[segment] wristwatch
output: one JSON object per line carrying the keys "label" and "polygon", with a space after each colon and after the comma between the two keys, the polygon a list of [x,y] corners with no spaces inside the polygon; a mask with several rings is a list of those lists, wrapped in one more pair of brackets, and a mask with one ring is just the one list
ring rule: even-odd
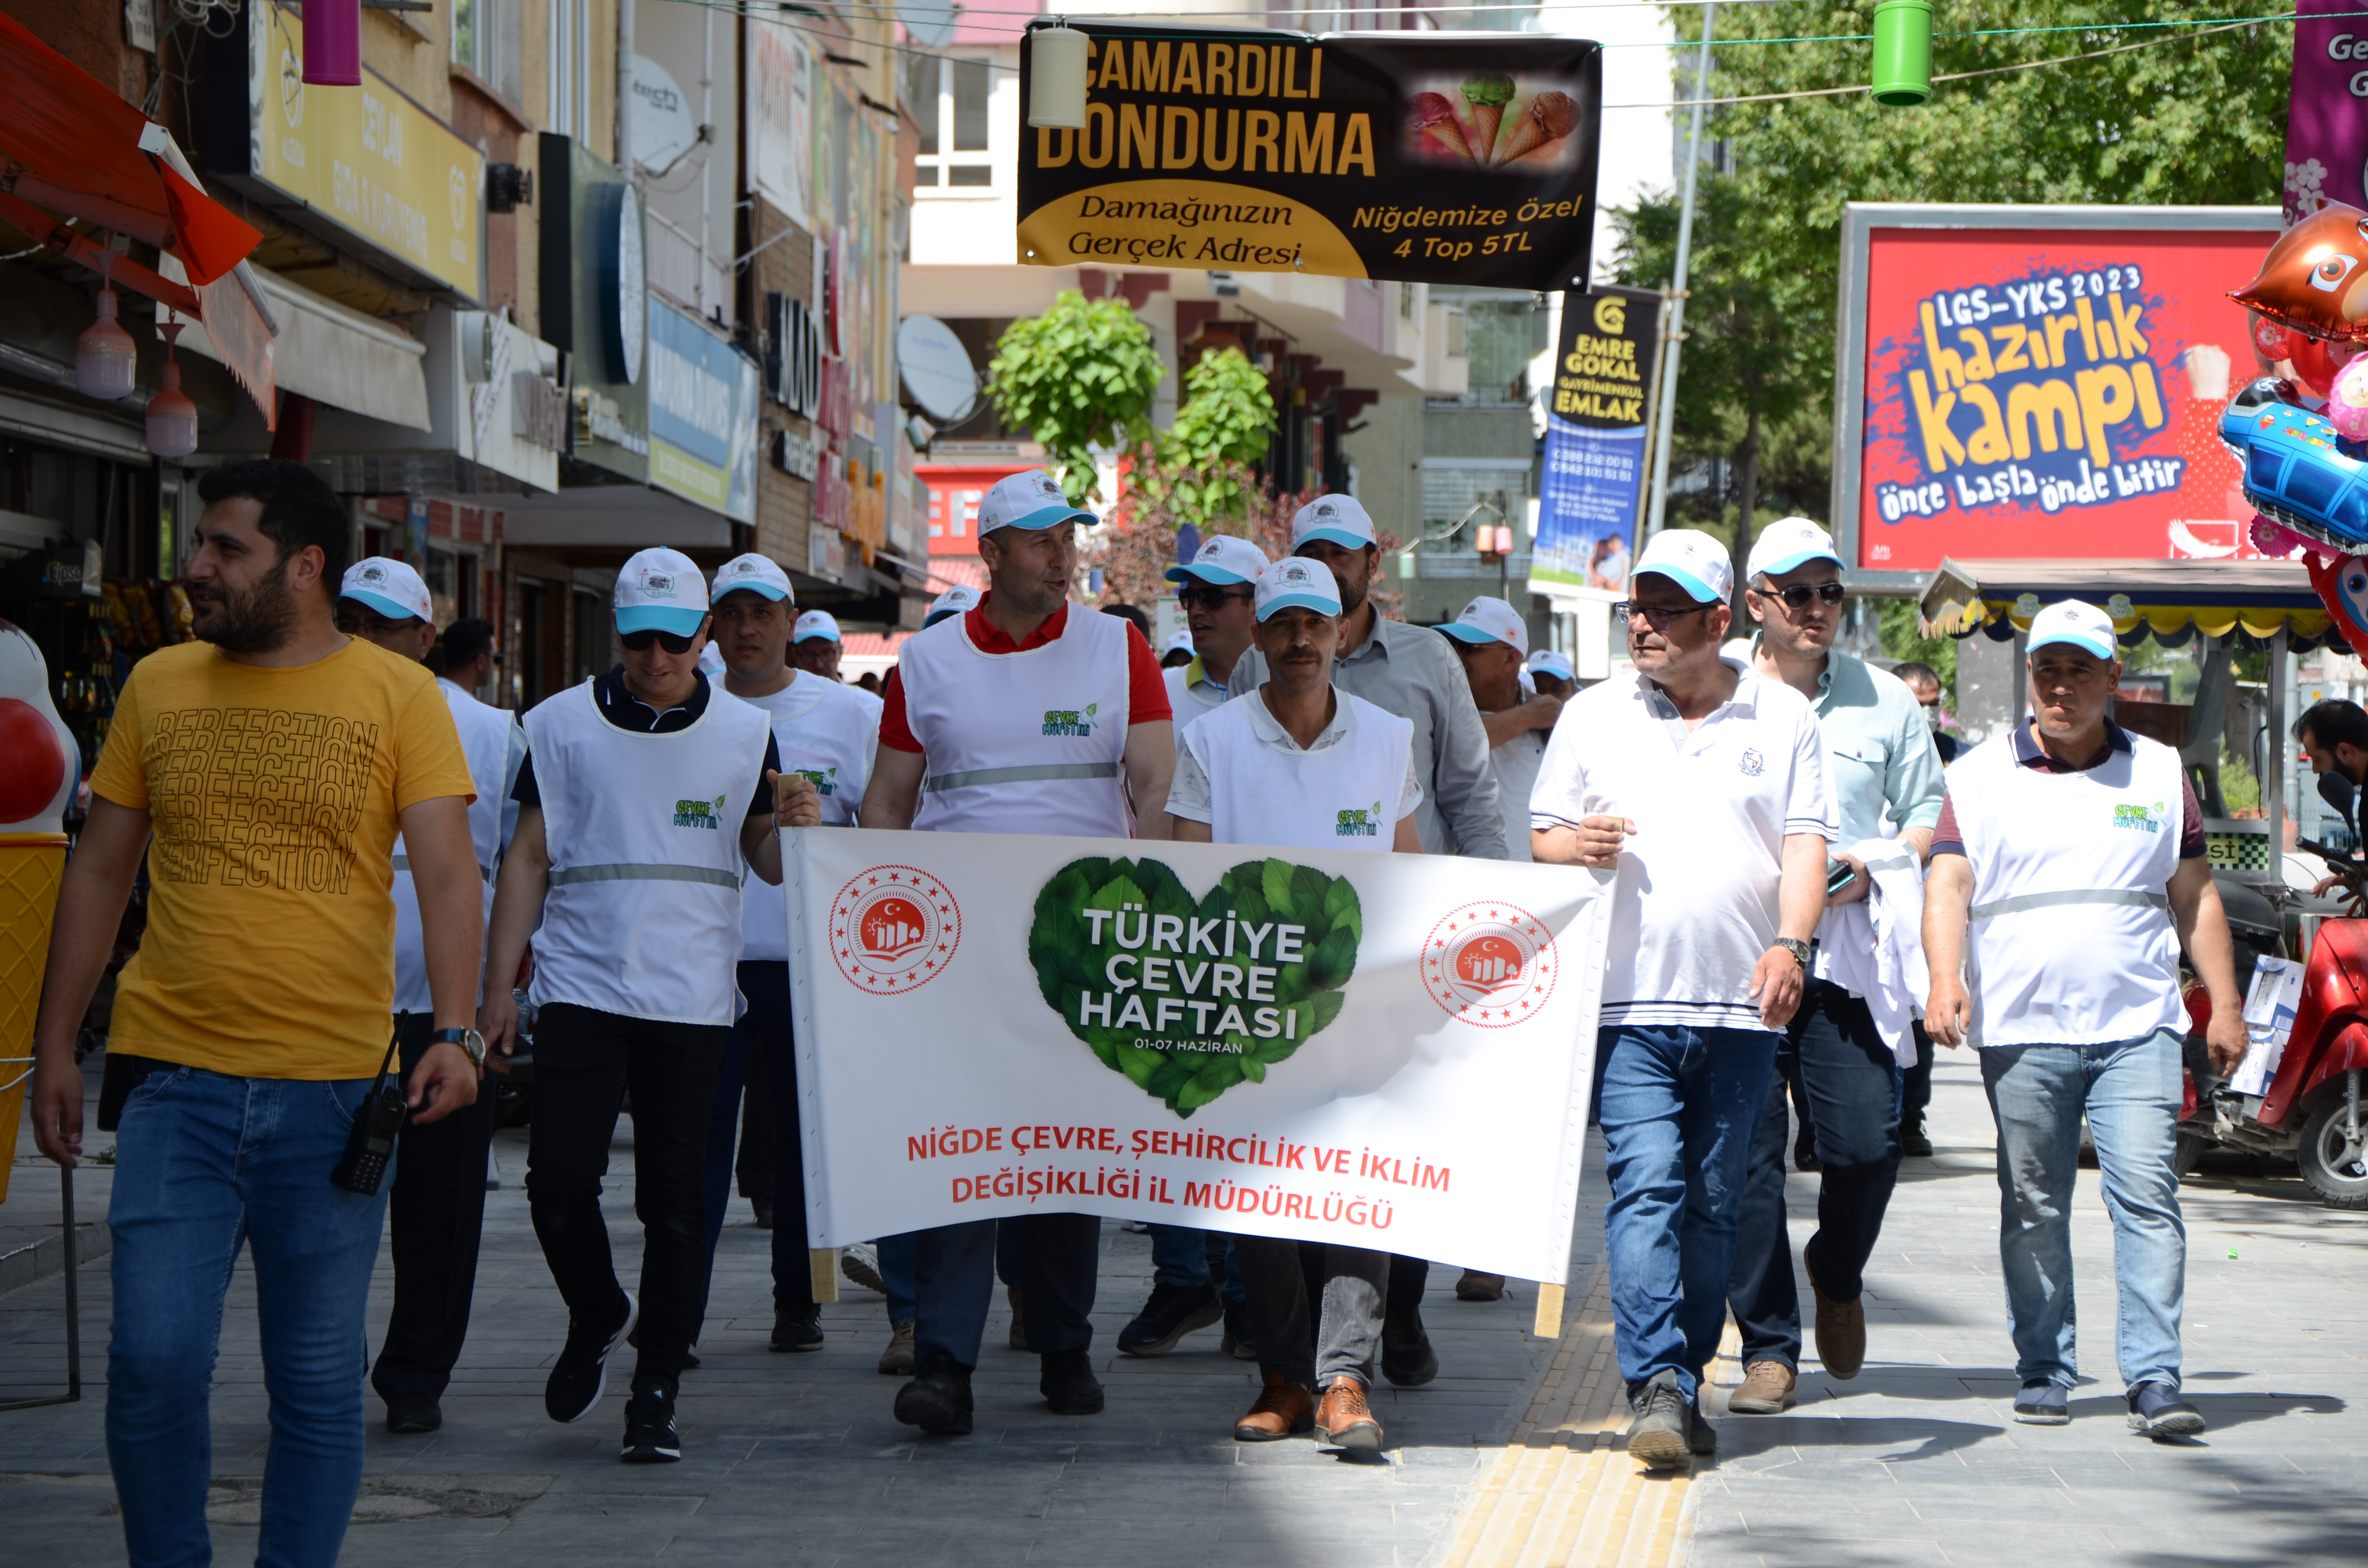
{"label": "wristwatch", "polygon": [[1804,972],[1811,966],[1813,951],[1812,944],[1805,940],[1779,937],[1771,943],[1772,947],[1781,948],[1793,957]]}
{"label": "wristwatch", "polygon": [[485,1062],[487,1048],[483,1036],[474,1028],[444,1028],[435,1031],[431,1038],[432,1044],[452,1043],[461,1046],[468,1054],[473,1064],[482,1067]]}

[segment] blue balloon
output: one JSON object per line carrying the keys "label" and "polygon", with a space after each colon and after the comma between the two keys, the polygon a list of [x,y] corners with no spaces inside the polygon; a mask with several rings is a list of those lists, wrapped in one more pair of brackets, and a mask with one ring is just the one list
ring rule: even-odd
{"label": "blue balloon", "polygon": [[2229,404],[2221,420],[2221,438],[2243,460],[2243,494],[2259,511],[2292,529],[2351,554],[2368,552],[2368,463],[2352,455],[2330,420],[2283,400],[2283,383],[2266,377],[2252,383]]}

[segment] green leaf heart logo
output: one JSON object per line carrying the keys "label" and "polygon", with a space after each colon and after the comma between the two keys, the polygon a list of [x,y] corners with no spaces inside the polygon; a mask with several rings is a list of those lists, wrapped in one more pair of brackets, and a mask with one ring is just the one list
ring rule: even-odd
{"label": "green leaf heart logo", "polygon": [[1279,859],[1249,860],[1229,869],[1207,895],[1196,899],[1164,862],[1092,858],[1069,862],[1046,881],[1035,903],[1029,949],[1044,1000],[1099,1059],[1185,1119],[1243,1081],[1258,1083],[1339,1014],[1361,939],[1361,908],[1350,881]]}

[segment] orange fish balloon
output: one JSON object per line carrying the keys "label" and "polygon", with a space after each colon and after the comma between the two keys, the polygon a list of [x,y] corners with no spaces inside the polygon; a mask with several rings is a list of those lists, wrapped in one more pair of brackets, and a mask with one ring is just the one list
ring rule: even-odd
{"label": "orange fish balloon", "polygon": [[2333,203],[2289,230],[2270,248],[2256,279],[2228,297],[2273,322],[2319,338],[2368,341],[2368,211]]}

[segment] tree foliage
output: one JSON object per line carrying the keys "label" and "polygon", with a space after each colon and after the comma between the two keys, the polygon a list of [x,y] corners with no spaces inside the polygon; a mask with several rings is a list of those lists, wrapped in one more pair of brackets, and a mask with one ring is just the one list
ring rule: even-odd
{"label": "tree foliage", "polygon": [[1153,443],[1152,462],[1137,464],[1142,482],[1170,490],[1178,517],[1202,528],[1241,514],[1256,484],[1250,465],[1266,456],[1278,415],[1266,376],[1236,348],[1228,347],[1203,356],[1185,375],[1187,396],[1171,427]]}
{"label": "tree foliage", "polygon": [[1151,333],[1119,297],[1088,302],[1077,290],[1064,290],[1042,314],[1015,321],[1000,338],[989,369],[989,392],[1005,426],[1028,429],[1052,458],[1071,505],[1082,506],[1098,496],[1099,483],[1092,449],[1132,449],[1147,436],[1153,396],[1166,371]]}
{"label": "tree foliage", "polygon": [[[2127,0],[2016,0],[2016,4],[1955,4],[1935,13],[1935,77],[2145,42],[2150,46],[2102,58],[1936,84],[1933,100],[1919,108],[1884,108],[1863,94],[1713,108],[1703,139],[1725,144],[1727,173],[1701,173],[1674,455],[1758,463],[1759,515],[1828,516],[1840,220],[1847,201],[2277,205],[2281,194],[2292,28],[2270,23],[2199,37],[2191,28],[2132,30],[2112,26],[2148,10]],[[1708,94],[1718,98],[1783,93],[1869,80],[1870,43],[1742,41],[1870,33],[1873,5],[1797,2],[1720,8]],[[1659,288],[1673,274],[1679,195],[1671,191],[1611,214],[1614,276],[1631,285]],[[1724,531],[1736,517],[1725,494],[1672,495],[1672,520]],[[2157,15],[2192,20],[2262,15],[2256,0],[2192,0]],[[1691,64],[1699,8],[1670,6],[1682,60]],[[2000,28],[2067,28],[2069,31],[1967,38],[1963,34]]]}

